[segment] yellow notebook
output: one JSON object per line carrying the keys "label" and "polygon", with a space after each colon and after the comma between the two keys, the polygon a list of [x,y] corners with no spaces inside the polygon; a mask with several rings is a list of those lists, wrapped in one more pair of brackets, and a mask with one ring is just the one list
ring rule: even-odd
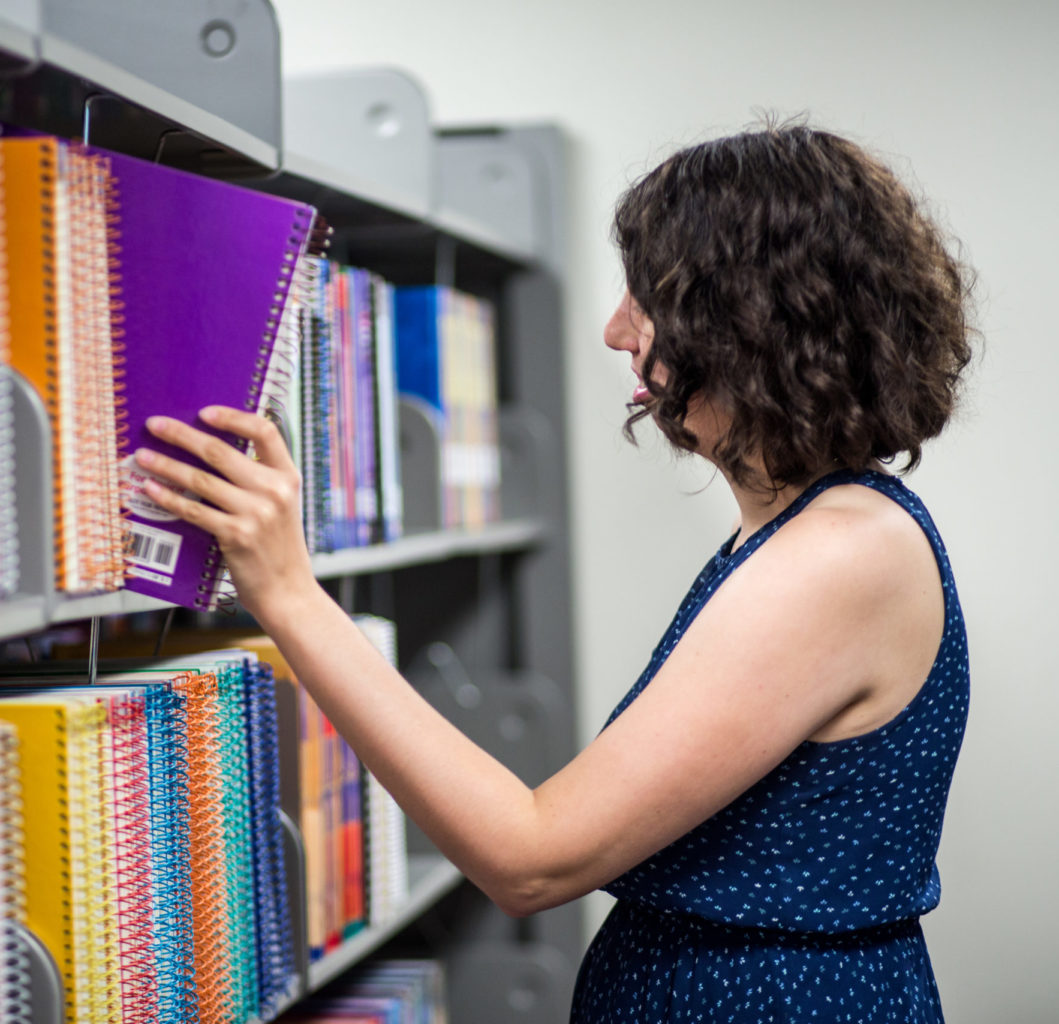
{"label": "yellow notebook", "polygon": [[105,716],[102,706],[95,700],[42,693],[6,695],[0,703],[0,720],[17,727],[24,749],[33,751],[33,768],[22,775],[22,796],[24,804],[24,845],[26,866],[25,917],[27,926],[44,943],[56,962],[62,978],[68,1019],[107,1022],[120,1015],[120,975],[114,952],[111,912],[108,908],[106,813],[99,772]]}
{"label": "yellow notebook", "polygon": [[0,963],[0,1021],[29,1021],[32,1013],[32,993],[30,989],[28,957],[16,937],[16,926],[25,924],[25,859],[23,847],[21,784],[21,755],[18,731],[11,723],[0,721],[0,942],[5,953]]}

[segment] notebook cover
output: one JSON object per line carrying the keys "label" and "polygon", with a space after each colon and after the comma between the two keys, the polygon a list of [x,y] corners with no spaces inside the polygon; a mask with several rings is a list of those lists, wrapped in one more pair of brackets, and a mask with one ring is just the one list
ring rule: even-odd
{"label": "notebook cover", "polygon": [[0,1020],[23,1024],[31,1020],[33,994],[29,982],[29,958],[23,946],[17,939],[16,926],[25,924],[25,860],[22,823],[23,809],[21,779],[21,756],[18,730],[10,722],[0,721],[0,942],[5,952],[0,962]]}
{"label": "notebook cover", "polygon": [[[19,559],[17,509],[15,501],[15,474],[13,386],[9,369],[10,357],[10,331],[6,260],[0,262],[0,601],[18,591],[19,579]],[[4,216],[6,197],[4,190],[0,189],[0,244],[5,239]],[[0,181],[3,175],[3,148],[0,146]]]}
{"label": "notebook cover", "polygon": [[377,424],[377,448],[379,467],[380,511],[383,541],[397,540],[403,533],[403,495],[400,471],[400,446],[397,389],[397,358],[394,333],[394,287],[388,282],[376,276],[373,280],[373,322],[375,331]]}
{"label": "notebook cover", "polygon": [[212,674],[183,673],[174,678],[174,688],[186,696],[187,744],[189,772],[190,878],[197,1008],[200,1024],[221,1024],[233,1019],[236,999],[229,963],[230,942],[232,931],[226,896],[224,799],[220,765],[217,680]]}
{"label": "notebook cover", "polygon": [[65,147],[64,197],[69,251],[57,271],[70,279],[58,288],[65,308],[60,320],[59,400],[62,410],[65,547],[76,548],[77,577],[66,584],[71,591],[111,591],[120,588],[124,580],[123,534],[118,469],[124,402],[120,357],[120,326],[111,322],[120,311],[112,293],[120,288],[114,233],[114,204],[108,161],[77,146]]}
{"label": "notebook cover", "polygon": [[46,702],[29,695],[6,695],[0,703],[0,718],[18,729],[24,748],[34,750],[34,770],[22,775],[22,795],[26,812],[24,822],[24,844],[26,863],[26,925],[48,949],[55,961],[62,979],[68,1017],[73,1020],[78,1006],[78,987],[75,965],[73,846],[76,837],[72,829],[70,775],[68,768],[68,745],[72,724],[70,707],[56,698]]}
{"label": "notebook cover", "polygon": [[376,452],[377,437],[376,416],[376,361],[370,272],[356,268],[349,271],[351,296],[350,318],[353,335],[354,357],[355,421],[352,445],[354,452],[356,497],[355,502],[356,540],[358,545],[367,545],[380,540],[378,463]]}
{"label": "notebook cover", "polygon": [[[145,445],[191,462],[177,450],[156,441],[144,427],[147,417],[162,413],[195,424],[198,410],[208,404],[224,404],[262,412],[270,393],[277,390],[277,366],[272,357],[278,338],[292,326],[283,319],[285,305],[314,223],[315,210],[309,206],[117,154],[109,154],[120,207],[126,389],[129,451]],[[194,608],[215,607],[225,576],[213,538],[202,529],[173,518],[142,493],[142,472],[126,460],[125,481],[131,543],[128,589]]]}
{"label": "notebook cover", "polygon": [[[9,253],[19,253],[19,259],[7,261],[11,364],[38,393],[48,414],[54,436],[60,435],[60,409],[56,380],[50,370],[58,356],[55,242],[56,195],[59,173],[59,142],[49,138],[5,138],[0,138],[0,159],[3,163],[5,196],[4,249]],[[66,562],[61,530],[63,495],[59,487],[54,488],[55,583],[59,590],[66,585]],[[62,480],[61,445],[52,443],[52,472],[54,481]]]}
{"label": "notebook cover", "polygon": [[257,961],[260,1008],[258,1015],[267,1019],[275,1014],[281,1001],[290,994],[295,972],[292,923],[288,903],[287,869],[284,850],[284,836],[278,813],[280,804],[279,746],[276,699],[272,669],[268,664],[246,660],[243,667],[248,726],[247,737],[250,790],[250,832],[253,842],[253,874],[257,924]]}

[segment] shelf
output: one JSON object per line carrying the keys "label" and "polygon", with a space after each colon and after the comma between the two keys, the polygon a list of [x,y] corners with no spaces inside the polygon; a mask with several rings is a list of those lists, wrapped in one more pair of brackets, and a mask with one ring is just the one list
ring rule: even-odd
{"label": "shelf", "polygon": [[[391,543],[318,554],[313,557],[314,574],[320,579],[388,571],[419,564],[440,562],[448,559],[529,549],[544,540],[546,530],[541,520],[526,518],[493,524],[477,530],[451,530],[409,535]],[[53,624],[103,617],[161,610],[171,607],[168,602],[123,590],[118,592],[78,596],[57,596],[50,610],[44,596],[22,596],[0,603],[0,640],[40,631]]]}
{"label": "shelf", "polygon": [[404,906],[390,921],[383,925],[368,927],[319,960],[309,965],[308,982],[310,992],[318,989],[361,961],[392,938],[459,884],[464,877],[451,863],[439,855],[421,855],[412,855],[409,860],[410,898]]}
{"label": "shelf", "polygon": [[214,146],[242,156],[253,165],[268,169],[277,168],[279,159],[277,148],[227,120],[151,83],[119,66],[74,44],[45,32],[41,38],[41,55],[44,63],[63,74],[87,80],[107,93],[123,98],[194,135],[211,142]]}
{"label": "shelf", "polygon": [[0,16],[0,73],[6,73],[0,93],[0,118],[9,123],[66,137],[82,137],[101,147],[222,178],[274,172],[278,168],[281,141],[278,25],[270,3],[231,5],[220,11],[212,0],[187,0],[180,4],[138,4],[133,0],[88,4],[81,0],[18,0],[12,10]]}
{"label": "shelf", "polygon": [[527,518],[493,524],[476,530],[450,530],[408,535],[391,543],[313,555],[313,566],[316,577],[322,579],[384,571],[459,557],[499,553],[532,547],[543,539],[546,529],[540,520]]}

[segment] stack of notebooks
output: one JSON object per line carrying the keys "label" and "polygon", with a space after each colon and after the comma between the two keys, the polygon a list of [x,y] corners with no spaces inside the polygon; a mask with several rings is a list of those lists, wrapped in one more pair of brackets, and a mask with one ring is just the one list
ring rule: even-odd
{"label": "stack of notebooks", "polygon": [[332,551],[395,539],[402,534],[403,506],[398,399],[417,403],[434,425],[439,447],[441,528],[475,528],[500,519],[500,482],[494,309],[487,301],[442,286],[396,287],[367,270],[316,258],[309,261],[311,285],[302,292],[298,315],[301,357],[298,380],[287,402],[288,435],[304,476],[305,532],[310,551]]}
{"label": "stack of notebooks", "polygon": [[401,393],[418,402],[434,422],[440,445],[440,462],[442,526],[448,528],[475,528],[500,519],[500,465],[497,392],[495,313],[491,303],[444,286],[403,287],[396,290],[396,311],[398,362],[398,386]]}
{"label": "stack of notebooks", "polygon": [[397,539],[402,533],[403,500],[401,488],[392,285],[368,271],[320,259],[311,261],[311,283],[299,312],[301,335],[300,387],[293,389],[288,406],[290,433],[304,479],[306,537],[311,551],[330,551]]}
{"label": "stack of notebooks", "polygon": [[54,957],[63,981],[67,1019],[80,1021],[241,1022],[271,1016],[293,992],[295,969],[280,816],[275,693],[271,670],[247,652],[221,651],[109,672],[94,687],[75,682],[61,666],[41,666],[31,674],[7,678],[0,702],[0,728],[16,731],[23,752],[33,751],[17,778],[24,806],[25,905],[14,909]]}
{"label": "stack of notebooks", "polygon": [[[310,960],[317,960],[368,925],[385,925],[408,902],[409,886],[405,817],[398,805],[364,766],[297,679],[277,648],[264,636],[236,641],[273,666],[282,705],[297,709],[299,793],[294,813],[304,841],[306,868],[306,926]],[[395,624],[381,617],[361,615],[354,619],[379,651],[392,663],[396,662]]]}
{"label": "stack of notebooks", "polygon": [[[323,239],[313,207],[45,135],[24,136],[7,129],[0,138],[0,242],[7,255],[6,305],[0,315],[0,354],[38,393],[50,423],[56,590],[70,594],[127,588],[201,610],[215,607],[229,597],[226,573],[212,538],[200,529],[176,521],[143,492],[143,475],[130,458],[139,445],[167,450],[145,430],[146,418],[161,413],[192,422],[204,404],[226,404],[266,414],[280,410],[299,353],[293,299],[307,273],[308,252],[322,249]],[[9,447],[7,401],[0,395],[0,473]],[[0,540],[0,593],[9,592],[7,546]],[[0,537],[7,537],[5,513],[0,512]]]}
{"label": "stack of notebooks", "polygon": [[280,1018],[281,1024],[424,1024],[448,1024],[443,968],[439,963],[429,960],[394,959],[373,961],[352,974],[349,979],[335,986],[323,995],[311,998]]}
{"label": "stack of notebooks", "polygon": [[[443,527],[473,527],[496,520],[500,513],[494,315],[488,302],[438,286],[396,288],[373,273],[321,259],[327,232],[311,206],[72,142],[0,128],[0,248],[9,255],[0,282],[0,362],[23,376],[38,393],[50,423],[56,590],[72,594],[127,589],[207,611],[231,601],[231,583],[213,538],[199,528],[176,520],[145,494],[145,474],[130,455],[140,445],[194,461],[154,439],[144,425],[150,414],[166,414],[197,425],[197,412],[205,404],[227,404],[272,416],[282,425],[303,475],[306,537],[311,551],[327,551],[396,539],[403,532],[398,394],[423,404],[438,429]],[[14,439],[9,380],[0,372],[0,600],[17,590],[18,551],[13,496]]]}

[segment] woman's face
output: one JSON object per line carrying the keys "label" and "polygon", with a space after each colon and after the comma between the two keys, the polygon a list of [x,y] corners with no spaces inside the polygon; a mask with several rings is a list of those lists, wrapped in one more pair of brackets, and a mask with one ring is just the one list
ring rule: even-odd
{"label": "woman's face", "polygon": [[[632,358],[632,370],[637,379],[632,393],[631,402],[640,404],[646,401],[650,396],[642,376],[642,367],[654,337],[653,324],[626,289],[617,307],[606,324],[603,334],[605,344],[613,350],[629,352]],[[652,377],[657,383],[664,384],[666,378],[665,369],[657,362]]]}
{"label": "woman's face", "polygon": [[[651,396],[643,380],[642,370],[645,359],[654,339],[654,324],[626,289],[618,305],[605,326],[603,334],[605,343],[611,350],[628,352],[631,356],[631,367],[637,379],[631,397],[632,403],[641,404],[647,402]],[[719,401],[700,394],[690,400],[683,423],[698,439],[697,451],[708,459],[719,441],[727,434],[732,419]],[[660,361],[656,361],[652,373],[652,380],[661,385],[665,384],[669,373]]]}

